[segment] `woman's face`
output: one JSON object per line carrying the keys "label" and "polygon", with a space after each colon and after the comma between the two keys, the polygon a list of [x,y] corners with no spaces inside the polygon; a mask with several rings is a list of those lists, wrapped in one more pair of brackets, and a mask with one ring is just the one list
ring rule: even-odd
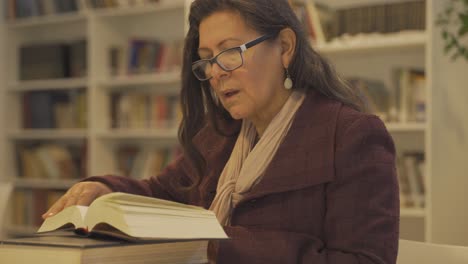
{"label": "woman's face", "polygon": [[[284,69],[281,59],[282,48],[279,40],[267,40],[246,50],[243,54],[244,61],[243,66],[233,71],[227,72],[214,63],[212,67],[212,77],[209,81],[212,88],[220,100],[225,109],[229,112],[234,119],[248,119],[258,126],[264,126],[268,124],[287,99],[290,92],[283,87],[284,77]],[[226,11],[219,11],[202,20],[199,29],[200,36],[199,54],[202,59],[212,58],[224,50],[242,45],[261,36],[260,34],[246,25],[240,15],[234,12]]]}

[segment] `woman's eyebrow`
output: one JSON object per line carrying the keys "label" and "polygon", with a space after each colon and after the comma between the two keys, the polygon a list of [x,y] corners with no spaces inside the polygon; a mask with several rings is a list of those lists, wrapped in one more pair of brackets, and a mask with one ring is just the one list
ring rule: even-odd
{"label": "woman's eyebrow", "polygon": [[[226,44],[226,42],[230,41],[234,41],[241,42],[241,40],[236,38],[228,38],[226,39],[225,39],[221,41],[215,46],[220,47],[221,47]],[[209,48],[205,47],[200,47],[199,49],[198,47],[198,52],[200,55],[200,52],[209,52],[213,51]]]}

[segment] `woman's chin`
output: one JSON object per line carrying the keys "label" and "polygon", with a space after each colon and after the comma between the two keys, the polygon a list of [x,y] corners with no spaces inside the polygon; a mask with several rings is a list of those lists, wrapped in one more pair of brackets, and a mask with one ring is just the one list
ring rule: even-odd
{"label": "woman's chin", "polygon": [[237,111],[231,111],[233,110],[229,111],[228,111],[233,119],[238,120],[244,119],[245,118],[245,114],[241,112]]}
{"label": "woman's chin", "polygon": [[243,117],[239,115],[235,115],[231,114],[231,117],[236,120],[240,120],[244,118]]}

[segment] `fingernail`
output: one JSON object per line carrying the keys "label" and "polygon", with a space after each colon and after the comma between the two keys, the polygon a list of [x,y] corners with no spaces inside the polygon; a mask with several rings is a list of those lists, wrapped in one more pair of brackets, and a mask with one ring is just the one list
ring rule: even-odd
{"label": "fingernail", "polygon": [[54,215],[54,213],[50,212],[52,213],[49,213],[43,214],[43,217],[47,217],[46,218]]}

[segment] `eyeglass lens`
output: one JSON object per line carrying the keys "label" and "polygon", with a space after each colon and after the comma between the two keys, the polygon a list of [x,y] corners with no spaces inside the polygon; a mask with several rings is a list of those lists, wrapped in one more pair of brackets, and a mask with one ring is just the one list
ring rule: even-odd
{"label": "eyeglass lens", "polygon": [[[239,49],[230,49],[224,51],[218,55],[215,59],[215,61],[223,70],[227,71],[231,71],[236,69],[240,67],[243,62],[241,52]],[[208,79],[212,77],[212,63],[206,59],[205,61],[201,61],[193,66],[193,70],[198,78],[204,80]]]}

